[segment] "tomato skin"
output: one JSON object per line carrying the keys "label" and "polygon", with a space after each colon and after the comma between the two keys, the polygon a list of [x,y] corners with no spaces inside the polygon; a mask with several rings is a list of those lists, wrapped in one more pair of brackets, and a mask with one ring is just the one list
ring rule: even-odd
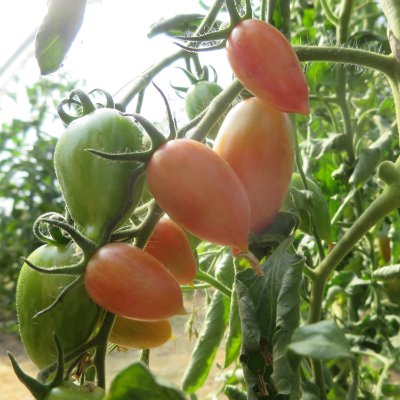
{"label": "tomato skin", "polygon": [[[139,128],[127,117],[123,117],[117,110],[104,108],[95,111],[72,122],[60,138],[56,146],[54,159],[56,172],[67,206],[72,217],[88,238],[98,242],[105,228],[111,220],[118,218],[119,222],[114,229],[122,225],[129,217],[141,198],[145,179],[144,174],[137,180],[134,189],[128,189],[130,176],[139,164],[114,161],[110,161],[94,155],[84,150],[89,148],[111,153],[141,150],[142,146],[142,134]],[[129,210],[125,210],[128,197],[133,202]]]}
{"label": "tomato skin", "polygon": [[129,318],[146,321],[156,321],[165,319],[178,314],[183,315],[187,314],[183,304],[182,294],[178,283],[164,266],[152,256],[139,248],[125,243],[113,243],[100,248],[89,261],[85,273],[85,285],[89,295],[98,305],[113,313]]}
{"label": "tomato skin", "polygon": [[93,385],[87,385],[79,386],[69,381],[63,381],[60,385],[54,388],[45,396],[44,400],[101,400],[105,399],[105,392],[103,388],[97,387]]}
{"label": "tomato skin", "polygon": [[140,349],[150,349],[158,347],[170,340],[172,336],[172,328],[169,320],[163,320],[151,322],[147,321],[140,321],[119,316],[117,316],[113,327],[109,337],[109,341],[122,347]]}
{"label": "tomato skin", "polygon": [[150,190],[157,202],[166,213],[183,228],[199,238],[206,241],[217,244],[236,247],[243,251],[248,251],[247,238],[250,226],[250,208],[246,193],[242,184],[237,176],[225,161],[206,145],[192,140],[180,139],[165,143],[155,152],[150,160],[147,170],[147,179]]}
{"label": "tomato skin", "polygon": [[161,218],[157,225],[144,250],[158,260],[173,276],[180,285],[185,285],[191,283],[195,278],[197,271],[197,264],[189,241],[183,230],[177,224],[170,220],[165,218]]}
{"label": "tomato skin", "polygon": [[[186,97],[186,111],[188,116],[190,120],[192,120],[205,109],[206,109],[213,99],[220,94],[223,90],[221,86],[216,83],[207,81],[202,81],[191,86],[188,91]],[[221,122],[219,120],[218,123],[213,127],[208,136],[209,138],[213,139],[217,136]]]}
{"label": "tomato skin", "polygon": [[227,56],[232,69],[240,82],[253,94],[265,103],[283,112],[290,113],[300,113],[307,116],[310,112],[308,102],[308,85],[301,66],[293,48],[281,32],[268,23],[258,20],[250,19],[238,23],[230,34],[226,44]]}
{"label": "tomato skin", "polygon": [[[77,278],[72,276],[43,274],[31,269],[28,265],[24,264],[19,275],[16,298],[20,335],[28,355],[40,370],[57,361],[57,351],[52,332],[56,333],[62,345],[64,353],[68,354],[82,345],[90,339],[99,318],[99,312],[98,308],[88,295],[83,284],[65,296],[63,301],[50,311],[33,319],[34,315],[52,304],[63,288]],[[29,256],[28,260],[38,266],[46,268],[70,265],[78,260],[75,246],[71,243],[59,245],[45,245],[39,248]]]}
{"label": "tomato skin", "polygon": [[245,189],[249,200],[251,213],[251,230],[257,233],[263,230],[272,220],[279,211],[288,190],[292,175],[294,160],[294,142],[292,125],[289,116],[265,104],[257,98],[250,98],[237,105],[230,111],[222,125],[214,146],[214,151],[222,157],[237,174]]}
{"label": "tomato skin", "polygon": [[378,243],[378,249],[381,256],[385,263],[389,263],[391,259],[391,240],[389,237],[385,236],[378,235],[377,237]]}

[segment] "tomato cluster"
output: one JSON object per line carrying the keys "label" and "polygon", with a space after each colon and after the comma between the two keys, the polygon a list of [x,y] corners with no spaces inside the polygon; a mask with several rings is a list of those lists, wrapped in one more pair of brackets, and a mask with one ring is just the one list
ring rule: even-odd
{"label": "tomato cluster", "polygon": [[[244,21],[234,28],[227,42],[228,58],[238,78],[255,97],[242,101],[229,112],[219,132],[213,149],[197,141],[177,138],[171,112],[167,103],[170,132],[168,139],[140,114],[132,114],[136,121],[117,111],[109,94],[105,106],[94,105],[83,91],[75,91],[66,103],[75,104],[74,96],[78,96],[82,104],[82,115],[75,118],[61,114],[68,125],[55,150],[55,167],[67,208],[66,221],[42,218],[41,222],[57,233],[50,242],[28,257],[19,277],[17,298],[21,335],[28,354],[41,370],[59,359],[60,348],[51,345],[53,332],[58,336],[65,354],[73,352],[89,341],[97,327],[102,325],[102,309],[117,316],[107,339],[120,347],[148,349],[162,345],[173,336],[169,317],[186,314],[180,285],[192,285],[197,273],[197,264],[188,236],[223,246],[231,246],[235,256],[246,256],[258,275],[262,275],[259,262],[249,251],[247,238],[250,231],[261,232],[272,220],[282,206],[292,177],[294,150],[293,132],[288,112],[308,113],[307,92],[302,72],[293,50],[272,28],[258,21]],[[223,89],[209,81],[196,83],[187,93],[187,111],[191,120]],[[279,60],[270,64],[259,47],[251,47],[255,35],[265,41],[270,53]],[[291,76],[286,82],[270,85],[280,72]],[[143,192],[146,181],[153,200],[146,202]],[[137,121],[149,135],[152,146],[144,146],[144,134]],[[206,105],[198,103],[203,97],[209,97]],[[268,65],[266,70],[260,69],[260,63]],[[145,210],[142,216],[138,210],[138,205]],[[77,388],[65,386],[63,390],[73,390]],[[170,218],[160,218],[164,211]],[[248,57],[248,51],[254,52],[254,57]],[[159,206],[163,212],[152,212]],[[288,95],[292,89],[297,95]]]}

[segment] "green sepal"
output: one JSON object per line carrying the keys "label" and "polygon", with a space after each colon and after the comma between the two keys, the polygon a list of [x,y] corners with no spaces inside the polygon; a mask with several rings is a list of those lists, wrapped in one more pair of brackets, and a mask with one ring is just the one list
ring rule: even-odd
{"label": "green sepal", "polygon": [[53,274],[76,275],[83,275],[85,271],[87,263],[83,258],[79,263],[70,266],[64,267],[43,268],[35,265],[28,260],[22,256],[22,260],[31,268],[41,273],[48,274]]}
{"label": "green sepal", "polygon": [[85,258],[89,258],[96,252],[98,248],[96,243],[87,238],[83,235],[76,229],[72,226],[65,222],[60,221],[51,219],[43,218],[39,218],[39,221],[46,223],[50,225],[54,225],[66,231],[71,237],[74,241],[82,250],[85,256]]}
{"label": "green sepal", "polygon": [[30,376],[25,373],[18,364],[13,355],[8,351],[8,355],[11,361],[14,371],[21,382],[22,382],[35,398],[37,400],[43,400],[51,390],[55,387],[60,385],[63,380],[64,374],[64,357],[62,349],[61,344],[56,334],[54,332],[54,340],[56,345],[57,351],[58,360],[56,373],[52,381],[46,384],[42,383]]}
{"label": "green sepal", "polygon": [[94,88],[96,89],[92,89],[89,93],[89,95],[97,91],[101,93],[105,96],[106,102],[105,104],[97,103],[95,104],[100,108],[107,108],[114,109],[115,107],[115,103],[113,98],[111,94],[108,92],[104,90],[99,88]]}
{"label": "green sepal", "polygon": [[55,307],[61,302],[63,301],[64,297],[74,289],[78,287],[82,284],[84,283],[84,276],[80,274],[75,280],[65,287],[55,300],[50,306],[45,309],[38,312],[33,318],[35,318],[46,313],[47,312],[51,310]]}

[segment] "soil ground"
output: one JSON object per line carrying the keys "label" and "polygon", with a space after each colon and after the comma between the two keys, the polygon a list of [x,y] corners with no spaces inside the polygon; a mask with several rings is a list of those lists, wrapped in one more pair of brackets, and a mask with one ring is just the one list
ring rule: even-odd
{"label": "soil ground", "polygon": [[[185,316],[177,316],[170,319],[175,339],[168,342],[159,348],[151,350],[150,359],[150,370],[173,382],[179,386],[194,347],[196,339],[189,340],[186,330],[189,315]],[[0,334],[0,400],[34,400],[29,392],[18,380],[11,366],[7,353],[8,350],[13,354],[24,371],[34,377],[38,372],[35,365],[30,361],[20,340],[15,334]],[[126,353],[114,351],[107,358],[106,370],[108,388],[116,373],[132,362],[139,359],[139,350],[130,350]],[[196,394],[201,398],[220,388],[222,384],[214,380],[219,371],[215,363],[223,364],[225,355],[223,343],[219,349],[211,371],[204,385]],[[198,327],[200,332],[206,309],[204,306],[198,313]],[[196,303],[196,308],[203,306],[205,298],[201,297]],[[190,299],[184,303],[187,310],[192,310],[192,303]],[[217,398],[226,399],[225,395],[221,395]]]}

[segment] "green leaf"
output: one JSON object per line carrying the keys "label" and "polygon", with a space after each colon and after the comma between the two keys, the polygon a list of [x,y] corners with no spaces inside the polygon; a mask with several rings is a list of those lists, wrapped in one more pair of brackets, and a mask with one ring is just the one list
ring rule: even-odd
{"label": "green leaf", "polygon": [[124,400],[128,399],[143,400],[186,400],[185,395],[172,383],[150,372],[146,366],[140,362],[135,362],[124,369],[115,377],[111,385],[109,394],[106,400]]}
{"label": "green leaf", "polygon": [[369,177],[375,169],[379,163],[381,157],[381,153],[379,147],[371,147],[367,148],[363,148],[359,157],[357,160],[353,173],[349,179],[349,183],[351,183],[356,187],[354,188],[360,189],[364,183]]}
{"label": "green leaf", "polygon": [[400,277],[400,265],[395,265],[393,266],[383,267],[373,272],[373,278],[376,280],[386,282],[384,281],[389,281],[393,279],[398,278]]}
{"label": "green leaf", "polygon": [[35,54],[42,75],[46,75],[56,71],[60,68],[62,62],[73,42],[82,25],[86,6],[86,0],[50,0],[48,4],[48,11],[41,24],[36,35]]}
{"label": "green leaf", "polygon": [[302,397],[303,400],[319,400],[320,398],[320,392],[319,388],[315,383],[308,381],[302,381],[301,383]]}
{"label": "green leaf", "polygon": [[[289,254],[288,250],[293,242],[295,236],[291,236],[284,240],[268,259],[261,265],[264,276],[258,277],[253,270],[249,269],[239,272],[236,276],[235,284],[238,295],[239,309],[242,325],[242,351],[241,360],[248,391],[248,399],[256,399],[260,392],[258,384],[262,377],[269,392],[269,398],[274,398],[276,393],[273,389],[273,384],[278,393],[291,394],[291,398],[300,398],[300,383],[298,371],[292,372],[288,366],[285,357],[285,347],[290,341],[290,336],[299,323],[299,315],[300,299],[299,295],[303,264],[303,257],[296,254]],[[270,379],[273,372],[273,381]]]}
{"label": "green leaf", "polygon": [[230,385],[226,385],[224,389],[224,393],[228,398],[230,400],[245,400],[247,399],[247,395],[246,393],[235,386]]}
{"label": "green leaf", "polygon": [[216,290],[206,315],[203,328],[192,353],[190,361],[182,380],[182,388],[186,394],[191,394],[198,390],[204,383],[208,375],[215,358],[219,345],[222,339],[229,320],[230,300],[220,292]]}
{"label": "green leaf", "polygon": [[334,321],[321,321],[314,324],[304,326],[296,329],[292,336],[292,342],[288,347],[287,354],[291,365],[293,369],[297,368],[300,362],[302,356],[310,357],[314,359],[323,360],[330,360],[339,357],[354,359],[354,356],[351,354],[349,345],[343,333]]}

